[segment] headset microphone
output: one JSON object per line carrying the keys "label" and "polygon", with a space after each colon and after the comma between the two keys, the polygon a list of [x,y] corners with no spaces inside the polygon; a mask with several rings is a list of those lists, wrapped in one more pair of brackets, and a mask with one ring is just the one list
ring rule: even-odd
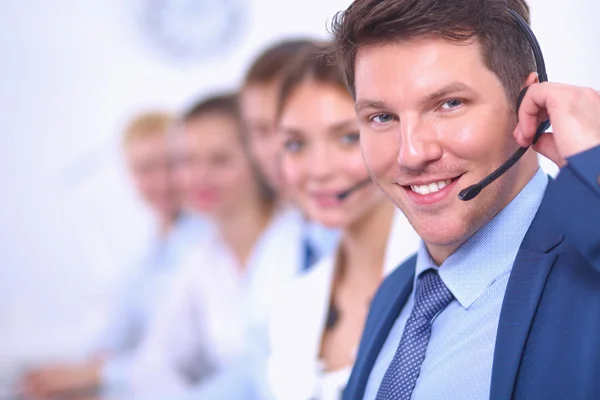
{"label": "headset microphone", "polygon": [[[459,194],[459,199],[466,201],[470,200],[477,196],[479,192],[503,174],[515,164],[525,153],[529,147],[521,147],[503,164],[497,169],[478,183],[470,186],[462,190]],[[538,42],[533,32],[525,20],[515,11],[511,9],[511,13],[520,27],[526,35],[532,49],[536,63],[538,78],[539,82],[544,82],[548,80],[543,56]],[[545,120],[537,128],[533,143],[535,143],[542,134],[547,130],[550,125],[550,120]],[[518,114],[519,108],[528,88],[526,86],[520,93],[517,100],[516,109]]]}
{"label": "headset microphone", "polygon": [[336,196],[338,200],[344,200],[351,194],[355,191],[360,189],[368,184],[372,182],[372,179],[369,177],[359,182],[353,186],[346,190],[337,194]]}

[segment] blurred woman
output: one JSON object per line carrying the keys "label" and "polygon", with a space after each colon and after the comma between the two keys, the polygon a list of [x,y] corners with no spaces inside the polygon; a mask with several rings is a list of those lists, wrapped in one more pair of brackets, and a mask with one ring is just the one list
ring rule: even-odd
{"label": "blurred woman", "polygon": [[371,299],[384,276],[417,250],[419,238],[406,219],[370,180],[360,153],[358,124],[354,112],[354,102],[337,68],[326,61],[319,46],[313,45],[300,56],[282,80],[279,99],[279,130],[284,142],[282,170],[291,194],[310,218],[326,226],[341,229],[341,238],[335,253],[323,259],[310,271],[291,285],[272,321],[272,354],[269,369],[269,377],[273,394],[280,400],[307,399],[331,400],[340,398],[352,367]]}
{"label": "blurred woman", "polygon": [[187,205],[210,220],[213,231],[187,258],[166,299],[154,325],[136,360],[131,398],[169,398],[187,393],[195,386],[210,385],[244,353],[250,330],[266,318],[269,300],[300,270],[303,218],[299,213],[279,206],[258,170],[254,159],[249,152],[235,95],[218,95],[202,101],[185,114],[175,138],[178,155],[178,173],[183,184],[184,200]]}

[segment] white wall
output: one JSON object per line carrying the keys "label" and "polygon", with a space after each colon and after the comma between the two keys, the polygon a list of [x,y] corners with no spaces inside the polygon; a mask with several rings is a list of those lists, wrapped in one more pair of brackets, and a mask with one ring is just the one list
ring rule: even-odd
{"label": "white wall", "polygon": [[24,0],[17,2],[0,2],[0,149],[0,181],[3,187],[0,214],[0,364],[10,364],[14,360],[77,354],[88,345],[91,334],[98,330],[107,307],[104,303],[118,276],[117,266],[129,259],[128,249],[140,245],[150,223],[129,189],[120,160],[118,141],[120,130],[130,113],[148,106],[162,106],[176,110],[208,91],[237,86],[245,67],[256,52],[274,40],[299,34],[325,38],[326,19],[349,3],[345,0],[255,1],[249,4],[250,22],[247,30],[230,56],[202,62],[180,62],[162,55],[143,33],[140,26],[140,15],[149,1],[98,0],[92,1]]}
{"label": "white wall", "polygon": [[[272,40],[299,34],[325,35],[326,22],[336,11],[345,7],[350,0],[253,0],[250,9],[251,23],[235,49],[228,57],[202,62],[180,62],[161,56],[140,30],[139,16],[148,0],[42,1],[0,2],[0,182],[2,186],[0,214],[0,368],[25,360],[61,355],[74,356],[84,351],[102,323],[110,294],[119,275],[118,265],[130,259],[129,248],[138,248],[149,225],[148,216],[142,211],[128,187],[118,153],[118,134],[129,114],[147,106],[162,106],[177,110],[197,96],[218,88],[235,88],[251,57]],[[533,25],[546,56],[550,80],[600,88],[600,78],[596,72],[600,63],[600,28],[596,21],[600,8],[596,0],[572,0],[567,6],[564,0],[532,0]]]}

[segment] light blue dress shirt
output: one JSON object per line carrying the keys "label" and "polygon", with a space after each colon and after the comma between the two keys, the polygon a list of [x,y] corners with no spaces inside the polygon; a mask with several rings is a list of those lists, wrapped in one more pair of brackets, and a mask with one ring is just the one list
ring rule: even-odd
{"label": "light blue dress shirt", "polygon": [[423,242],[417,256],[415,280],[412,293],[391,330],[369,376],[364,399],[375,399],[382,379],[397,349],[406,323],[414,304],[414,286],[420,273],[430,268],[438,269],[440,277],[456,298],[434,321],[425,359],[411,399],[444,400],[461,399],[489,399],[493,357],[497,330],[501,308],[512,266],[521,243],[540,205],[549,179],[540,168],[537,173],[517,196],[498,214],[438,267],[431,259]]}

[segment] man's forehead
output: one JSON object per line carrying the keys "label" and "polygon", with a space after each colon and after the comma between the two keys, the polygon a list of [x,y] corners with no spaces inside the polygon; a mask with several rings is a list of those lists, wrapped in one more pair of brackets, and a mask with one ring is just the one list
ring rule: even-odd
{"label": "man's forehead", "polygon": [[372,55],[383,53],[387,55],[414,55],[420,53],[431,53],[435,50],[439,53],[442,51],[447,54],[459,53],[463,54],[466,52],[473,53],[483,60],[482,56],[482,49],[480,41],[475,37],[466,41],[452,41],[433,34],[412,37],[358,45],[355,56],[355,64],[357,64],[361,58],[374,56]]}
{"label": "man's forehead", "polygon": [[359,48],[356,56],[354,85],[357,99],[384,100],[380,97],[393,91],[400,95],[411,96],[428,96],[435,92],[443,90],[450,85],[455,89],[463,89],[468,86],[476,87],[476,80],[485,73],[489,79],[489,71],[481,59],[478,46],[469,48],[470,45],[459,45],[450,43],[442,39],[423,38],[374,46],[366,46]]}

